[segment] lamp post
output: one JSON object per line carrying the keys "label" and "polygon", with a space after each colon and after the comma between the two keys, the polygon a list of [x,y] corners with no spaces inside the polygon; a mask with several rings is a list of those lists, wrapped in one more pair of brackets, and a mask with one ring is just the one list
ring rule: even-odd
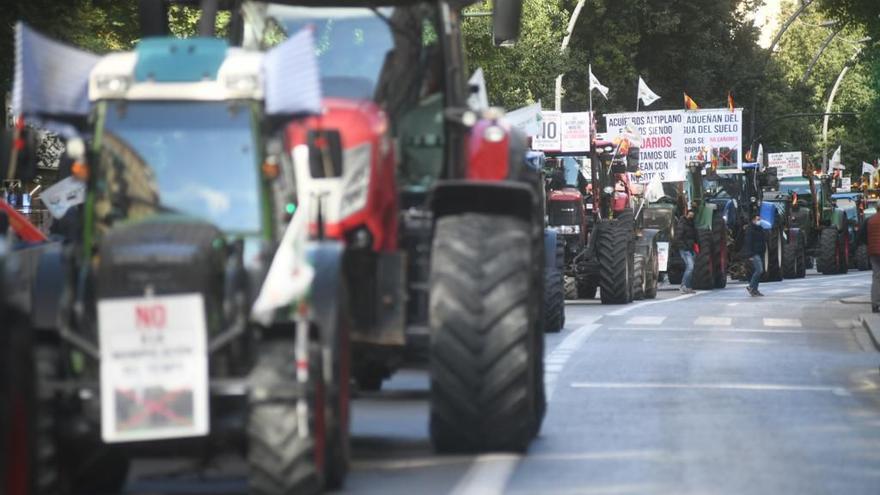
{"label": "lamp post", "polygon": [[[804,85],[816,64],[833,39],[840,33],[844,26],[840,25],[828,35],[821,45],[820,48],[814,56],[804,73],[800,81],[800,85]],[[822,27],[829,27],[838,23],[832,20],[822,23]]]}
{"label": "lamp post", "polygon": [[[830,92],[826,105],[825,116],[823,120],[823,164],[824,170],[828,171],[828,129],[831,109],[841,84],[849,70],[854,66],[865,47],[864,45],[859,48],[847,62],[839,74]],[[870,36],[858,41],[862,43],[866,43],[871,41]]]}
{"label": "lamp post", "polygon": [[[579,0],[573,12],[567,27],[566,35],[563,40],[561,47],[561,53],[564,53],[568,46],[578,17],[585,4],[585,0]],[[562,89],[563,91],[562,84],[563,74],[559,74],[555,81],[555,111],[561,111]]]}
{"label": "lamp post", "polygon": [[[791,15],[781,27],[779,31],[774,38],[768,50],[768,53],[760,72],[761,76],[765,73],[771,57],[782,37],[791,25],[815,0],[802,0],[800,7]],[[750,142],[753,142],[756,134],[755,126],[759,92],[757,86],[753,96],[750,123]]]}

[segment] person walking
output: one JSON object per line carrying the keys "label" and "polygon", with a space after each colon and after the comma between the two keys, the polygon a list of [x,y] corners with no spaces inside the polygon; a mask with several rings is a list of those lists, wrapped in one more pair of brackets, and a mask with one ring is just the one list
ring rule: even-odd
{"label": "person walking", "polygon": [[764,296],[759,290],[759,285],[760,279],[764,272],[764,259],[766,236],[764,229],[760,224],[761,220],[760,215],[754,215],[750,223],[746,228],[746,233],[744,247],[746,256],[751,260],[753,268],[750,284],[747,288],[748,293],[752,296]]}
{"label": "person walking", "polygon": [[860,244],[867,244],[868,252],[872,269],[871,302],[872,312],[876,313],[880,312],[880,214],[875,214],[863,223],[859,230],[858,240]]}
{"label": "person walking", "polygon": [[695,260],[694,247],[697,243],[697,234],[694,222],[694,209],[690,209],[684,216],[680,217],[679,221],[676,227],[678,243],[679,254],[685,264],[685,270],[682,279],[680,290],[681,294],[690,294],[695,293],[693,286],[693,275]]}

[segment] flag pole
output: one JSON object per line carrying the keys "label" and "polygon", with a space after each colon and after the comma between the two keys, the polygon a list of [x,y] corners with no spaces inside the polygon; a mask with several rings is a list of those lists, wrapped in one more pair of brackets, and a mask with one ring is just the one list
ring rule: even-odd
{"label": "flag pole", "polygon": [[594,119],[593,110],[592,87],[592,77],[591,62],[588,66],[588,90],[589,98],[588,96],[589,104],[589,117],[590,121],[589,126],[590,141],[592,144],[593,133]]}

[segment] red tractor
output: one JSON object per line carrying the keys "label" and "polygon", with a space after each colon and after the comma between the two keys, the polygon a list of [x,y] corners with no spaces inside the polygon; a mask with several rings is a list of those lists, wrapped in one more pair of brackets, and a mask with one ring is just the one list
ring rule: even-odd
{"label": "red tractor", "polygon": [[628,139],[616,139],[613,143],[600,134],[592,143],[591,170],[593,227],[590,233],[588,245],[578,261],[587,286],[599,287],[602,304],[626,304],[635,299],[656,298],[658,276],[659,278],[656,239],[657,230],[643,228],[645,199],[636,195],[634,186],[630,183],[629,175],[638,171],[639,149],[630,145]]}
{"label": "red tractor", "polygon": [[596,287],[591,279],[583,271],[583,263],[579,264],[586,246],[592,217],[589,213],[594,204],[586,198],[590,186],[582,173],[578,158],[571,156],[564,156],[547,160],[547,206],[548,228],[556,232],[557,241],[564,253],[564,283],[565,299],[591,299],[595,297]]}
{"label": "red tractor", "polygon": [[[524,451],[539,430],[545,408],[543,377],[542,289],[544,281],[544,223],[540,172],[526,165],[526,139],[503,123],[501,111],[469,109],[460,21],[463,2],[434,1],[383,7],[375,2],[338,2],[338,8],[313,7],[314,3],[290,1],[295,7],[272,5],[266,11],[270,24],[292,33],[308,24],[324,45],[319,56],[326,111],[322,116],[288,125],[283,136],[284,156],[294,163],[298,203],[309,202],[314,234],[346,241],[341,266],[348,286],[352,350],[351,373],[361,389],[374,390],[409,359],[430,363],[430,434],[437,451]],[[515,39],[521,10],[520,1],[496,2],[494,17],[495,40]]]}

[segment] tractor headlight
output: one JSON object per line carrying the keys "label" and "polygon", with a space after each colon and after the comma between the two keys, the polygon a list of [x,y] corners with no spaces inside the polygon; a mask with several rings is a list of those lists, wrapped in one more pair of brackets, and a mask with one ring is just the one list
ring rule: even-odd
{"label": "tractor headlight", "polygon": [[97,77],[95,81],[96,89],[106,97],[108,94],[119,95],[123,94],[132,86],[132,78],[126,75],[103,75]]}
{"label": "tractor headlight", "polygon": [[614,192],[614,188],[611,186],[605,186],[607,187],[603,188],[603,192],[608,195],[612,194]]}

